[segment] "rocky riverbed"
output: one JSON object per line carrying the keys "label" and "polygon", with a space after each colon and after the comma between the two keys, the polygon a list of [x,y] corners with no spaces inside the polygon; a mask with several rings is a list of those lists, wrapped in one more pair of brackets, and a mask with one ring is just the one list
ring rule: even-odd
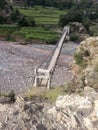
{"label": "rocky riverbed", "polygon": [[[34,78],[34,68],[36,68],[44,61],[46,61],[47,64],[50,61],[46,59],[49,58],[53,52],[53,51],[55,48],[55,46],[53,45],[43,45],[39,44],[25,45],[21,45],[18,43],[12,42],[0,41],[0,91],[3,92],[7,92],[11,90],[14,90],[16,94],[25,92],[26,90],[33,86]],[[57,63],[57,65],[53,76],[52,83],[53,86],[57,86],[61,85],[70,80],[71,76],[70,67],[68,66],[72,63],[73,59],[73,54],[75,50],[75,49],[78,45],[79,44],[69,43],[65,43],[62,50],[61,54]]]}

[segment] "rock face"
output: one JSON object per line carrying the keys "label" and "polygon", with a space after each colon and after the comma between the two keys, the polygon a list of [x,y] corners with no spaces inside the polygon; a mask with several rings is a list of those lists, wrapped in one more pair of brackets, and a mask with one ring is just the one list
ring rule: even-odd
{"label": "rock face", "polygon": [[87,31],[83,25],[81,24],[83,23],[75,22],[70,22],[69,25],[71,30],[70,31],[70,36],[73,35],[77,35],[78,37],[77,41],[78,40],[81,41],[85,39],[87,37],[88,37]]}
{"label": "rock face", "polygon": [[70,22],[69,24],[71,27],[71,32],[73,33],[86,34],[87,32],[83,25],[81,23],[77,22]]}
{"label": "rock face", "polygon": [[[56,123],[57,128],[55,129],[60,130],[58,129],[63,130],[83,130],[81,129],[86,130],[97,130],[98,128],[98,117],[97,113],[98,111],[97,104],[98,106],[97,97],[98,99],[97,93],[92,91],[90,93],[88,90],[88,94],[90,95],[86,95],[84,94],[83,96],[80,96],[76,94],[69,95],[63,96],[59,96],[56,101],[55,106],[56,107],[53,107],[47,110],[48,116],[48,118],[50,114],[53,117],[50,119],[55,119],[54,124]],[[93,102],[91,99],[92,99],[91,95],[93,94],[93,100],[94,98]],[[85,91],[83,92],[85,93]]]}
{"label": "rock face", "polygon": [[97,90],[98,90],[98,37],[89,37],[91,38],[87,38],[85,41],[81,42],[79,47],[78,47],[76,52],[75,53],[75,63],[73,65],[73,72],[74,76],[73,80],[74,82],[75,90],[80,91],[82,90],[87,86],[91,87]]}
{"label": "rock face", "polygon": [[83,95],[82,96],[75,94],[68,95],[64,96],[59,96],[56,101],[55,104],[56,105],[51,105],[44,102],[40,98],[36,97],[31,101],[26,101],[21,97],[17,97],[17,99],[15,103],[13,104],[0,104],[0,130],[98,130],[98,96],[94,89],[86,88],[87,89],[83,91]]}
{"label": "rock face", "polygon": [[35,101],[33,102],[25,102],[23,98],[21,97],[17,97],[17,99],[15,103],[16,104],[6,104],[4,105],[0,104],[0,130],[34,130],[38,129],[36,130],[42,130],[40,129],[44,130],[44,127],[41,120],[43,117],[42,118],[43,113],[42,112],[43,106],[42,104],[37,102],[36,104],[36,100],[36,99],[34,99]]}

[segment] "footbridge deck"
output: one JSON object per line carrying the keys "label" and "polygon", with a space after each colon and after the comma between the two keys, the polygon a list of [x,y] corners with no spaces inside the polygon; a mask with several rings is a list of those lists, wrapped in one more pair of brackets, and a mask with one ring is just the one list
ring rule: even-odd
{"label": "footbridge deck", "polygon": [[47,69],[38,68],[36,69],[35,67],[35,75],[34,86],[36,87],[40,85],[47,85],[48,90],[50,88],[51,78],[57,62],[59,56],[62,48],[63,43],[65,38],[67,38],[67,36],[68,36],[70,31],[70,27],[69,26],[65,26],[63,30],[63,32],[57,44],[57,46],[52,56],[48,67],[47,68]]}

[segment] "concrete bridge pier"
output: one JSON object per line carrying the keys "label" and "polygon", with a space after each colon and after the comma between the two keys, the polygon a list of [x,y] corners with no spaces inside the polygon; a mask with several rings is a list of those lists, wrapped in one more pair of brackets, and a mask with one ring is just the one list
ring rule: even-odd
{"label": "concrete bridge pier", "polygon": [[[37,87],[38,87],[38,84],[39,86],[41,81],[41,85],[47,85],[47,88],[50,89],[51,78],[51,74],[50,71],[42,69],[37,69],[35,68],[34,72],[35,76],[34,85],[32,86]],[[41,74],[41,75],[40,76],[40,74]]]}

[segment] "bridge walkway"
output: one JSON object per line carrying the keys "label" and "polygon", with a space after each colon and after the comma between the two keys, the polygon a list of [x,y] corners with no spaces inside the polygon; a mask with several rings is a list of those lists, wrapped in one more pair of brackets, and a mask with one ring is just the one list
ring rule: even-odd
{"label": "bridge walkway", "polygon": [[38,68],[36,69],[35,67],[35,75],[34,86],[37,87],[39,85],[43,85],[47,84],[47,88],[49,89],[50,88],[51,78],[57,62],[59,56],[62,48],[63,43],[65,38],[67,38],[67,36],[68,36],[70,31],[70,27],[69,26],[65,26],[63,30],[63,32],[61,36],[61,37],[58,42],[55,50],[52,56],[48,67],[47,68],[47,69]]}

